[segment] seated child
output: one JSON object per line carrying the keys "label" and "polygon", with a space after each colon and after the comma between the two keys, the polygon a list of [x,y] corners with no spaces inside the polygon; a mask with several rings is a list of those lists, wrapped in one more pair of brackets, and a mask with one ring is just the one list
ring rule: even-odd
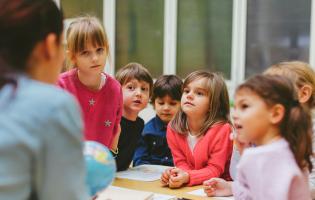
{"label": "seated child", "polygon": [[178,188],[186,185],[191,186],[201,184],[206,180],[213,177],[221,177],[230,180],[229,170],[228,172],[232,148],[232,142],[229,138],[231,131],[231,126],[229,118],[229,112],[230,110],[228,92],[223,77],[217,74],[204,71],[195,71],[188,75],[183,84],[183,92],[181,100],[181,108],[169,124],[167,128],[167,141],[171,150],[176,168],[167,169],[161,176],[161,183],[165,186],[173,188]]}
{"label": "seated child", "polygon": [[144,126],[144,121],[138,116],[139,112],[147,106],[152,90],[153,81],[151,76],[147,69],[138,63],[129,63],[124,67],[119,70],[116,75],[116,78],[120,83],[122,87],[123,97],[123,112],[121,122],[121,132],[118,143],[118,153],[116,157],[117,171],[126,170],[130,165],[138,142],[141,136],[142,131]]}
{"label": "seated child", "polygon": [[[281,62],[271,66],[263,73],[265,74],[274,75],[278,75],[286,77],[290,79],[293,83],[298,94],[298,98],[300,103],[314,115],[313,111],[315,106],[315,74],[310,65],[306,63],[299,61],[292,61],[288,62]],[[244,144],[241,144],[237,141],[234,142],[237,144],[234,149],[231,161],[230,172],[232,176],[232,173],[235,177],[236,171],[236,167],[239,160],[240,154],[238,150],[242,151]],[[309,176],[309,184],[311,192],[311,196],[314,200],[315,196],[315,170],[314,167]],[[314,117],[313,119],[313,138],[314,138],[315,134],[314,127]],[[315,164],[315,160],[312,155],[311,160],[314,166]],[[315,140],[313,139],[313,152],[315,149]]]}
{"label": "seated child", "polygon": [[312,154],[312,127],[310,114],[299,102],[292,82],[287,77],[276,75],[258,75],[249,79],[238,87],[235,98],[235,110],[233,113],[233,119],[237,134],[237,140],[247,143],[254,143],[255,147],[245,149],[237,168],[236,178],[234,182],[228,182],[222,179],[214,178],[204,182],[204,189],[208,196],[223,196],[234,195],[236,199],[250,199],[261,200],[270,199],[283,200],[310,199],[310,194],[307,179],[308,172],[312,170],[312,164],[310,158]]}
{"label": "seated child", "polygon": [[182,86],[183,82],[178,76],[174,75],[161,75],[156,81],[153,86],[153,93],[151,98],[151,102],[156,112],[156,116],[148,122],[145,126],[133,159],[133,165],[135,166],[143,164],[149,164],[162,165],[173,166],[173,161],[171,153],[167,143],[166,136],[166,128],[168,123],[173,117],[177,112],[180,106],[180,102]]}

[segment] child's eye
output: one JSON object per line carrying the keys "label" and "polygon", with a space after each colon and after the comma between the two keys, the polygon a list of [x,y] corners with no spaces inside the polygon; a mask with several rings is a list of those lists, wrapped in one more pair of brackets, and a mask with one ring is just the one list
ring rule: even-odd
{"label": "child's eye", "polygon": [[144,91],[148,91],[148,88],[144,87],[142,87],[141,90]]}
{"label": "child's eye", "polygon": [[131,86],[127,86],[128,89],[130,90],[134,90],[134,87],[130,85]]}
{"label": "child's eye", "polygon": [[98,54],[102,54],[104,52],[104,48],[98,48],[97,51]]}
{"label": "child's eye", "polygon": [[245,109],[249,107],[247,104],[243,104],[239,107],[242,109]]}
{"label": "child's eye", "polygon": [[187,94],[188,92],[189,94],[189,88],[188,90],[187,88],[183,90],[183,93]]}
{"label": "child's eye", "polygon": [[171,102],[170,105],[172,106],[176,106],[177,104],[177,102]]}
{"label": "child's eye", "polygon": [[196,92],[198,96],[203,96],[205,94],[202,92]]}
{"label": "child's eye", "polygon": [[89,56],[90,52],[88,51],[83,51],[79,53],[81,54],[79,55],[85,56]]}
{"label": "child's eye", "polygon": [[162,106],[163,104],[164,106],[164,102],[158,102],[158,104]]}

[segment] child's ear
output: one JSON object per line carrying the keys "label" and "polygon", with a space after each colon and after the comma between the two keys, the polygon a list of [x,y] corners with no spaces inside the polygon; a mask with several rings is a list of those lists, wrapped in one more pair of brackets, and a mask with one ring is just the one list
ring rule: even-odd
{"label": "child's ear", "polygon": [[310,98],[312,95],[312,87],[309,85],[303,85],[298,91],[298,98],[300,103],[303,104],[307,102]]}
{"label": "child's ear", "polygon": [[270,122],[273,124],[278,124],[283,118],[285,113],[285,109],[283,105],[279,104],[277,104],[273,106],[270,110],[271,113],[270,118]]}

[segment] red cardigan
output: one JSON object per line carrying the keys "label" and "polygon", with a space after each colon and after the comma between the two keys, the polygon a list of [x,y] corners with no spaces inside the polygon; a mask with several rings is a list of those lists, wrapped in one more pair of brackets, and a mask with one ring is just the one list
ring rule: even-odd
{"label": "red cardigan", "polygon": [[167,131],[167,141],[172,153],[175,166],[185,171],[189,174],[189,179],[188,186],[198,185],[203,183],[203,181],[207,180],[214,177],[219,177],[223,178],[227,180],[231,180],[229,173],[230,160],[232,152],[233,144],[229,137],[231,132],[231,128],[230,124],[227,123],[223,124],[219,124],[215,125],[208,130],[204,136],[203,135],[194,147],[193,154],[189,147],[187,139],[187,135],[178,134],[178,133],[171,129],[170,125],[168,126]]}

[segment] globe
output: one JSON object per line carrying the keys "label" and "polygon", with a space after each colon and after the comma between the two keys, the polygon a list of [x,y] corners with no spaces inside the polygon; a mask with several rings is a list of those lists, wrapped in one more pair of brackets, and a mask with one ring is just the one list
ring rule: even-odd
{"label": "globe", "polygon": [[97,142],[93,141],[85,141],[84,144],[84,155],[86,166],[87,173],[86,174],[86,183],[88,187],[91,196],[94,196],[98,192],[104,189],[111,184],[115,176],[116,168],[116,164],[114,159],[110,151],[103,145]]}

